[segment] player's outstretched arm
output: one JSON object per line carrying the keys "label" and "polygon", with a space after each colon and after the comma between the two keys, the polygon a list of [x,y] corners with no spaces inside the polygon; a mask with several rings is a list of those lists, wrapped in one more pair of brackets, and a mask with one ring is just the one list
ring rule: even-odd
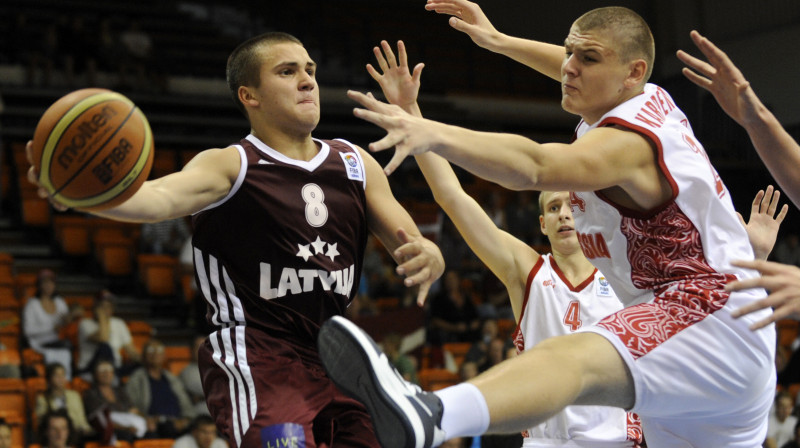
{"label": "player's outstretched arm", "polygon": [[428,0],[424,9],[441,14],[450,15],[449,23],[451,27],[466,34],[479,46],[486,49],[506,56],[531,68],[557,81],[561,81],[560,68],[565,52],[563,46],[544,43],[537,41],[513,37],[497,31],[478,4],[464,0]]}
{"label": "player's outstretched arm", "polygon": [[752,203],[751,211],[749,221],[745,222],[741,214],[737,212],[738,217],[745,228],[747,232],[749,240],[754,252],[755,259],[766,260],[774,247],[780,226],[784,219],[788,211],[788,205],[785,203],[776,216],[775,214],[780,200],[780,192],[775,190],[771,184],[766,190],[759,190]]}
{"label": "player's outstretched arm", "polygon": [[800,164],[800,146],[786,131],[774,115],[765,107],[741,72],[724,52],[696,31],[691,31],[691,38],[707,59],[707,62],[694,57],[683,51],[678,51],[677,57],[689,67],[683,69],[683,73],[690,81],[707,90],[712,94],[725,112],[746,129],[757,152],[780,186],[796,206],[800,207],[800,172],[797,168]]}
{"label": "player's outstretched arm", "polygon": [[[195,157],[180,171],[157,179],[144,182],[138,191],[125,202],[111,209],[91,212],[93,214],[116,220],[134,222],[155,222],[190,215],[225,197],[232,187],[241,166],[238,150],[234,146],[222,149],[210,149],[202,152]],[[38,186],[38,173],[35,167],[31,166],[28,173],[28,179]],[[49,198],[46,189],[39,187],[39,195],[44,198]],[[65,210],[64,206],[50,199],[56,209]],[[30,162],[31,141],[27,147]]]}
{"label": "player's outstretched arm", "polygon": [[[450,164],[445,160],[434,154],[428,153],[416,156],[416,160],[432,191],[435,199],[452,220],[467,243],[476,254],[498,277],[507,287],[514,311],[517,316],[521,313],[522,300],[528,273],[540,255],[526,244],[498,228],[478,203],[464,191]],[[416,101],[419,89],[422,64],[417,64],[412,75],[409,70],[407,53],[402,41],[398,42],[396,57],[386,41],[381,41],[381,48],[375,47],[374,52],[380,72],[371,65],[367,65],[368,72],[379,84],[388,101],[401,107],[413,115],[422,116]]]}

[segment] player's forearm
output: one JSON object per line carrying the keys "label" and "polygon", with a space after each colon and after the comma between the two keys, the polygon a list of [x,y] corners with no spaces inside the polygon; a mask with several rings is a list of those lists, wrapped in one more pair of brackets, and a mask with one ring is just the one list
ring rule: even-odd
{"label": "player's forearm", "polygon": [[800,167],[800,145],[788,133],[773,114],[763,106],[756,117],[744,123],[745,127],[758,154],[781,188],[789,197],[796,206],[800,207]]}
{"label": "player's forearm", "polygon": [[482,178],[496,183],[508,189],[517,190],[535,189],[541,167],[539,159],[543,149],[539,143],[518,135],[480,132],[454,126],[444,125],[440,128],[439,143],[432,146],[433,151],[453,163]]}
{"label": "player's forearm", "polygon": [[486,46],[488,50],[504,55],[533,69],[557,81],[561,80],[560,70],[565,51],[563,46],[550,44],[501,34],[499,37]]}

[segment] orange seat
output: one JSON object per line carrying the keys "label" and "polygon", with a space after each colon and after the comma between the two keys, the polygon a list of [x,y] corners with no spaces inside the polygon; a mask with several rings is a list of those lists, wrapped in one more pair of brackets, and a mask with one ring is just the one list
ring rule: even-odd
{"label": "orange seat", "polygon": [[177,284],[178,261],[177,257],[161,254],[137,254],[137,263],[140,279],[144,285],[147,294],[157,296],[170,296],[176,294]]}
{"label": "orange seat", "polygon": [[36,401],[37,396],[45,391],[47,387],[46,379],[43,377],[31,377],[24,380],[26,391],[26,400],[28,407],[31,411],[32,414],[35,409]]}
{"label": "orange seat", "polygon": [[[29,226],[43,228],[51,225],[52,216],[50,203],[45,199],[39,198],[35,188],[34,189],[21,191],[21,199],[22,219],[23,223]],[[24,182],[28,183],[27,178]]]}
{"label": "orange seat", "polygon": [[0,252],[0,279],[4,279],[13,280],[14,276],[14,259],[13,255],[4,252]]}
{"label": "orange seat", "polygon": [[423,390],[432,391],[439,390],[452,385],[458,384],[460,381],[459,375],[446,369],[431,368],[429,369],[423,369],[419,370],[418,375],[419,385]]}
{"label": "orange seat", "polygon": [[0,413],[7,415],[16,415],[24,419],[26,416],[26,388],[25,383],[22,379],[14,378],[0,378]]}
{"label": "orange seat", "polygon": [[135,244],[133,239],[127,236],[98,234],[93,237],[94,252],[95,257],[101,266],[105,275],[118,276],[128,276],[132,274],[134,270]]}
{"label": "orange seat", "polygon": [[131,444],[129,442],[122,440],[118,440],[115,445],[101,445],[99,442],[93,441],[88,442],[84,444],[84,448],[131,448]]}
{"label": "orange seat", "polygon": [[56,215],[53,219],[53,226],[54,236],[64,254],[70,256],[84,256],[90,254],[90,237],[91,219],[82,215]]}
{"label": "orange seat", "polygon": [[140,439],[133,442],[133,448],[170,448],[174,445],[175,439]]}
{"label": "orange seat", "polygon": [[170,360],[184,360],[191,361],[192,358],[191,347],[182,345],[177,346],[165,346],[165,359],[169,361]]}
{"label": "orange seat", "polygon": [[21,359],[19,351],[15,347],[13,348],[7,347],[6,349],[0,350],[0,365],[14,365],[19,366],[21,363]]}
{"label": "orange seat", "polygon": [[152,325],[145,321],[139,320],[131,320],[127,322],[127,326],[131,334],[145,334],[148,336],[152,336],[153,332],[153,328]]}
{"label": "orange seat", "polygon": [[5,279],[7,278],[0,278],[0,309],[12,310],[16,312],[20,311],[22,304],[17,295],[17,289],[13,278]]}

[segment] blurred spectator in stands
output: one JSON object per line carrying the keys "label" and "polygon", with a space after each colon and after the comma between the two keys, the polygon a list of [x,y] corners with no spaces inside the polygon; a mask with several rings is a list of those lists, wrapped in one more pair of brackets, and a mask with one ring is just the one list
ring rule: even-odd
{"label": "blurred spectator in stands", "polygon": [[[94,367],[94,381],[91,388],[85,391],[83,397],[84,407],[90,422],[98,434],[103,434],[113,435],[118,439],[130,442],[138,438],[143,438],[147,430],[147,422],[140,414],[139,410],[134,407],[124,388],[118,385],[113,363],[109,360],[99,360]],[[103,443],[110,443],[110,439],[104,439]],[[107,432],[109,424],[111,428],[110,434]]]}
{"label": "blurred spectator in stands", "polygon": [[12,448],[12,436],[11,427],[5,419],[0,417],[0,448]]}
{"label": "blurred spectator in stands", "polygon": [[786,264],[800,266],[800,238],[797,234],[789,233],[785,237],[780,239],[775,247],[774,254],[775,261]]}
{"label": "blurred spectator in stands", "polygon": [[468,294],[461,289],[461,278],[458,272],[451,269],[445,273],[443,288],[434,296],[430,300],[430,322],[428,330],[428,342],[433,345],[440,345],[450,342],[476,342],[480,337],[480,327],[481,323],[476,308]]}
{"label": "blurred spectator in stands", "polygon": [[228,448],[228,444],[222,439],[218,435],[214,420],[210,416],[204,415],[200,415],[193,420],[190,432],[177,439],[172,448]]}
{"label": "blurred spectator in stands", "polygon": [[764,448],[780,448],[792,439],[795,427],[798,423],[798,418],[792,415],[793,403],[791,395],[784,391],[777,394],[768,421],[767,437],[764,443]]}
{"label": "blurred spectator in stands", "polygon": [[488,355],[490,342],[498,337],[499,331],[498,324],[496,319],[485,319],[481,326],[481,335],[479,339],[474,342],[465,356],[465,361],[475,362],[477,365],[481,365],[486,362]]}
{"label": "blurred spectator in stands", "polygon": [[[150,87],[150,74],[148,66],[150,66],[153,49],[153,43],[149,34],[142,30],[139,21],[133,20],[128,25],[127,29],[120,33],[119,40],[121,44],[120,62],[120,78],[121,88],[133,88],[138,90],[142,90]],[[131,82],[128,77],[133,74],[135,79]]]}
{"label": "blurred spectator in stands", "polygon": [[402,337],[397,333],[392,332],[385,335],[381,345],[385,354],[390,362],[404,378],[407,381],[418,384],[416,364],[409,356],[400,352],[402,341]]}
{"label": "blurred spectator in stands", "polygon": [[508,341],[499,337],[495,337],[489,344],[486,358],[483,363],[479,365],[479,372],[483,372],[503,361],[506,357],[507,348],[511,347],[510,341]]}
{"label": "blurred spectator in stands", "polygon": [[64,410],[52,411],[47,413],[41,418],[39,428],[39,443],[42,448],[65,448],[73,446],[73,441],[74,437],[72,421]]}
{"label": "blurred spectator in stands", "polygon": [[118,317],[114,316],[114,296],[110,291],[103,289],[96,294],[93,309],[94,318],[85,318],[80,321],[78,332],[79,355],[78,372],[91,374],[94,369],[94,364],[100,360],[111,360],[117,370],[117,374],[121,377],[127,376],[131,371],[139,366],[140,355],[133,343],[132,336],[125,321]]}
{"label": "blurred spectator in stands", "polygon": [[59,337],[60,329],[79,317],[71,314],[65,300],[56,293],[56,277],[54,271],[47,269],[42,269],[38,275],[35,296],[28,299],[23,309],[23,331],[30,347],[44,356],[45,363],[57,362],[65,366],[67,378],[71,378],[72,359],[71,344],[66,340]]}
{"label": "blurred spectator in stands", "polygon": [[179,377],[190,399],[193,404],[196,415],[210,415],[209,411],[206,404],[197,359],[199,347],[206,341],[206,336],[199,335],[194,338],[192,349],[192,361],[184,367],[180,373]]}
{"label": "blurred spectator in stands", "polygon": [[779,448],[800,448],[800,420],[799,422],[795,425],[794,432],[794,437],[788,442]]}
{"label": "blurred spectator in stands", "polygon": [[36,399],[35,414],[41,423],[45,415],[52,411],[64,410],[69,417],[76,439],[83,440],[94,432],[87,420],[82,398],[78,392],[69,388],[64,366],[58,363],[51,363],[46,366],[46,390],[39,394]]}
{"label": "blurred spectator in stands", "polygon": [[145,223],[141,225],[140,250],[145,253],[165,254],[177,257],[183,248],[186,242],[191,236],[191,231],[183,218],[175,218],[175,219],[151,223]]}
{"label": "blurred spectator in stands", "polygon": [[190,421],[195,415],[191,401],[180,380],[165,369],[165,356],[163,343],[155,339],[150,339],[145,344],[142,350],[142,360],[143,366],[134,371],[130,376],[126,386],[126,391],[134,406],[142,412],[148,423],[148,431],[153,432],[160,438],[174,438],[186,429]]}
{"label": "blurred spectator in stands", "polygon": [[90,29],[86,26],[82,14],[76,14],[71,17],[69,24],[63,32],[61,39],[65,44],[63,50],[65,79],[69,87],[77,86],[78,78],[85,73],[87,78],[79,84],[94,87],[97,82],[97,70],[96,51],[98,44]]}

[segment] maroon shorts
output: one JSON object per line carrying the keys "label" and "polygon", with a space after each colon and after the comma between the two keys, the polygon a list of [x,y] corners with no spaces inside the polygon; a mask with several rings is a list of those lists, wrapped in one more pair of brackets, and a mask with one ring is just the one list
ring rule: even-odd
{"label": "maroon shorts", "polygon": [[232,447],[268,447],[287,446],[324,447],[378,447],[369,416],[361,404],[341,393],[328,378],[319,364],[302,360],[298,353],[290,344],[249,327],[239,326],[213,332],[200,349],[198,359],[207,405],[220,431],[227,436]]}

